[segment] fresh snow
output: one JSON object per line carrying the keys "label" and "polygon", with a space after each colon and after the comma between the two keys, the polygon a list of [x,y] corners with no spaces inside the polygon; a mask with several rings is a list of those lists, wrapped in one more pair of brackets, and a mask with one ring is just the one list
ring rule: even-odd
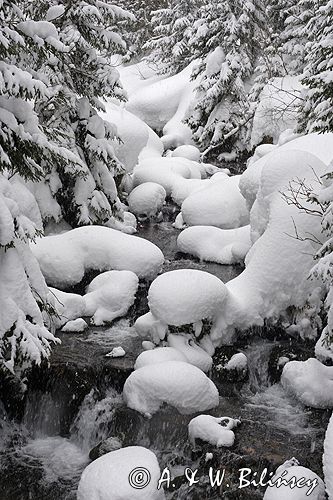
{"label": "fresh snow", "polygon": [[176,148],[171,152],[171,156],[174,157],[183,157],[193,161],[199,162],[201,157],[201,155],[200,150],[196,147],[192,145],[181,145]]}
{"label": "fresh snow", "polygon": [[204,271],[189,269],[181,269],[164,273],[156,278],[152,283],[149,289],[148,296],[148,301],[151,312],[155,318],[168,325],[172,325],[179,326],[199,322],[203,319],[211,319],[215,317],[223,305],[226,295],[226,287],[220,279],[213,275]]}
{"label": "fresh snow", "polygon": [[199,439],[217,447],[229,447],[233,446],[235,440],[235,436],[233,429],[239,425],[241,421],[227,417],[215,417],[208,415],[199,415],[191,420],[188,425],[189,439],[194,447],[196,439]]}
{"label": "fresh snow", "polygon": [[127,201],[129,206],[129,210],[137,216],[144,216],[149,218],[157,215],[160,211],[165,201],[166,196],[166,192],[164,188],[159,184],[152,182],[148,182],[141,184],[132,190],[128,197]]}
{"label": "fresh snow", "polygon": [[207,372],[211,369],[213,361],[211,356],[201,347],[194,341],[190,335],[172,334],[168,334],[168,343],[171,347],[176,349],[180,352],[185,356],[187,362],[197,367],[203,371]]}
{"label": "fresh snow", "polygon": [[147,350],[141,353],[138,357],[135,362],[134,369],[136,370],[143,367],[149,365],[163,363],[169,361],[180,361],[187,362],[185,355],[179,350],[175,348],[171,347],[158,347],[156,348]]}
{"label": "fresh snow", "polygon": [[298,399],[305,405],[317,408],[333,408],[333,366],[326,366],[314,358],[310,358],[305,361],[290,361],[284,366],[281,378],[281,382],[284,388]]}
{"label": "fresh snow", "polygon": [[[163,488],[157,490],[157,484],[160,477],[160,468],[155,454],[151,451],[143,447],[137,446],[130,446],[107,453],[94,461],[86,467],[82,474],[79,484],[77,494],[77,500],[161,500],[165,498]],[[135,469],[143,471],[148,470],[150,474],[150,482],[147,475],[147,484],[143,489],[144,479],[140,478],[139,472],[131,474]],[[142,488],[136,488],[132,486],[138,484]],[[131,484],[129,479],[131,476]]]}
{"label": "fresh snow", "polygon": [[147,240],[109,228],[100,226],[89,226],[77,228],[59,235],[50,236],[37,239],[35,243],[31,243],[31,248],[40,265],[43,274],[48,284],[60,288],[67,288],[80,282],[88,271],[95,270],[101,271],[114,270],[128,270],[134,272],[140,278],[154,277],[160,270],[164,260],[163,255],[159,248]]}
{"label": "fresh snow", "polygon": [[92,323],[97,326],[103,325],[106,323],[110,323],[117,318],[125,315],[134,303],[138,285],[138,278],[136,274],[131,271],[111,271],[105,272],[99,275],[91,282],[87,288],[87,292],[83,299],[85,306],[85,315],[92,318]]}
{"label": "fresh snow", "polygon": [[85,331],[88,327],[88,325],[84,319],[82,318],[77,318],[77,319],[69,321],[62,327],[61,331],[66,332],[81,332]]}
{"label": "fresh snow", "polygon": [[245,257],[251,247],[250,226],[249,225],[234,229],[222,229],[211,226],[193,226],[188,228],[181,232],[177,239],[177,247],[181,252],[192,255],[202,260],[216,262],[220,264],[232,264],[244,262]]}
{"label": "fresh snow", "polygon": [[162,404],[165,403],[175,407],[182,414],[189,414],[204,411],[218,406],[219,400],[218,390],[212,381],[199,369],[191,364],[179,361],[169,361],[161,363],[148,365],[133,371],[125,382],[123,394],[127,406],[147,416],[150,416],[158,411]]}
{"label": "fresh snow", "polygon": [[[281,500],[282,498],[285,500],[304,500],[308,499],[313,500],[325,500],[325,488],[322,479],[315,473],[309,469],[299,465],[296,459],[292,459],[287,461],[278,468],[275,474],[272,478],[272,481],[276,481],[279,477],[288,483],[286,484],[272,486],[268,486],[264,496],[264,500]],[[293,479],[297,481],[301,480],[302,487],[291,487]]]}

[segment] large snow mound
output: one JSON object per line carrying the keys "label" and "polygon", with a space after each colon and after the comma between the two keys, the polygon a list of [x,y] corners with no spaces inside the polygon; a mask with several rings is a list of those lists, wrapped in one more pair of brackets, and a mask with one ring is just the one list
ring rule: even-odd
{"label": "large snow mound", "polygon": [[[264,500],[281,500],[282,498],[285,500],[304,500],[308,499],[313,500],[325,500],[325,487],[323,481],[319,476],[309,469],[299,465],[295,459],[291,459],[279,467],[271,480],[276,484],[267,488],[264,496]],[[279,479],[284,481],[280,486],[278,481]],[[299,481],[298,485],[291,486],[298,481]]]}
{"label": "large snow mound", "polygon": [[147,278],[156,275],[160,270],[165,260],[160,249],[152,243],[144,239],[109,228],[100,226],[88,226],[74,229],[63,234],[45,237],[37,239],[35,243],[31,244],[31,248],[38,261],[47,283],[58,288],[65,288],[79,283],[87,272],[91,270],[105,271],[112,270],[129,270],[135,273],[140,278]]}
{"label": "large snow mound", "polygon": [[[288,204],[281,193],[291,194],[289,189],[295,179],[295,188],[298,189],[297,179],[303,179],[306,185],[319,186],[318,178],[325,173],[326,167],[317,157],[309,153],[300,151],[286,151],[278,148],[262,170],[259,189],[256,200],[251,211],[251,238],[254,242],[245,259],[246,268],[239,276],[228,282],[227,287],[229,292],[219,319],[212,330],[211,337],[214,343],[222,342],[235,328],[244,329],[252,325],[262,325],[265,318],[276,319],[291,306],[303,307],[313,289],[313,281],[308,280],[308,274],[313,265],[313,256],[319,248],[316,239],[321,237],[321,220],[305,210],[299,210],[294,204]],[[310,322],[304,321],[295,326],[302,335],[313,335]],[[303,198],[304,207],[314,207]],[[314,237],[308,238],[309,232]]]}
{"label": "large snow mound", "polygon": [[103,119],[108,121],[116,125],[117,135],[120,140],[112,140],[115,153],[124,166],[127,172],[131,172],[137,163],[141,153],[148,154],[152,157],[161,157],[164,149],[162,142],[154,131],[149,128],[145,123],[133,114],[128,111],[122,106],[120,106],[108,100],[104,105],[105,111],[100,111],[99,113]]}
{"label": "large snow mound", "polygon": [[246,204],[246,202],[239,189],[239,182],[240,176],[236,176],[230,177],[224,176],[216,182],[208,183],[206,187],[189,195],[184,201],[181,208],[184,222],[189,226],[202,225],[215,226],[224,229],[229,229],[247,225],[249,222],[249,213]]}
{"label": "large snow mound", "polygon": [[204,411],[218,406],[219,400],[218,390],[214,384],[202,371],[191,364],[179,361],[170,361],[162,363],[145,366],[134,371],[127,379],[124,386],[123,395],[126,403],[130,408],[134,409],[143,414],[149,416],[157,412],[163,403],[173,406],[182,414],[189,414]]}
{"label": "large snow mound", "polygon": [[169,361],[180,361],[187,362],[185,355],[180,351],[172,347],[158,347],[151,350],[143,351],[138,357],[135,362],[134,369],[136,370],[145,366],[155,364],[163,363]]}
{"label": "large snow mound", "polygon": [[152,182],[147,182],[142,184],[141,184],[132,190],[127,200],[129,207],[130,211],[137,216],[153,217],[159,213],[165,201],[166,196],[166,192],[164,188],[159,184]]}
{"label": "large snow mound", "polygon": [[333,408],[333,367],[324,365],[315,358],[311,358],[305,361],[293,361],[289,362],[284,366],[281,379],[281,382],[284,388],[298,399],[305,405],[317,408]]}
{"label": "large snow mound", "polygon": [[138,278],[136,274],[131,271],[108,271],[99,275],[89,284],[86,294],[83,299],[85,304],[85,315],[92,317],[92,322],[97,326],[112,322],[113,320],[126,314],[134,302],[138,286]]}
{"label": "large snow mound", "polygon": [[240,421],[227,417],[215,417],[208,415],[199,415],[191,420],[188,425],[188,431],[190,440],[193,446],[195,445],[195,440],[198,439],[209,443],[214,446],[221,447],[229,447],[233,446],[235,439],[235,435],[232,429],[233,429],[239,425]]}
{"label": "large snow mound", "polygon": [[151,451],[143,447],[137,446],[130,446],[107,453],[94,461],[86,467],[82,474],[79,484],[77,494],[77,500],[161,500],[165,498],[163,489],[158,489],[157,487],[160,476],[160,468],[155,454]]}
{"label": "large snow mound", "polygon": [[220,264],[233,264],[243,262],[251,246],[250,230],[250,226],[245,226],[234,229],[228,229],[224,230],[213,226],[192,226],[181,232],[177,239],[177,246],[180,251],[195,256],[201,260],[216,262]]}
{"label": "large snow mound", "polygon": [[190,269],[181,269],[165,273],[157,277],[150,286],[148,294],[148,301],[151,313],[163,322],[169,325],[181,326],[186,324],[195,323],[202,320],[215,317],[217,313],[222,306],[226,295],[226,287],[220,279],[213,275],[203,271]]}

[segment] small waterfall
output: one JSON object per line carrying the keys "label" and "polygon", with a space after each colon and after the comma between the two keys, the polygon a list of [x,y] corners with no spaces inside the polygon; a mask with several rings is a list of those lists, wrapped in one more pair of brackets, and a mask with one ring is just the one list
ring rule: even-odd
{"label": "small waterfall", "polygon": [[261,391],[270,386],[269,375],[269,361],[271,352],[274,346],[274,342],[267,342],[262,339],[258,339],[245,349],[243,353],[247,356],[248,362],[249,383],[248,384],[249,388],[252,393],[256,393]]}

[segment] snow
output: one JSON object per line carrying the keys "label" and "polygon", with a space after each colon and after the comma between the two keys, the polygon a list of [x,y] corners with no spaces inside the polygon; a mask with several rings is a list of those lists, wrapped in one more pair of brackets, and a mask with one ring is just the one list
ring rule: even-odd
{"label": "snow", "polygon": [[211,226],[193,226],[188,228],[181,232],[177,239],[177,247],[181,252],[192,255],[202,260],[216,262],[220,264],[233,264],[243,262],[251,246],[250,231],[250,226],[249,225],[234,229],[222,229]]}
{"label": "snow", "polygon": [[[60,290],[50,287],[49,290],[49,300],[55,309],[57,316],[52,317],[51,321],[55,328],[59,328],[67,323],[77,319],[85,315],[85,305],[83,297],[77,294],[64,292]],[[67,329],[67,324],[66,329],[62,331],[73,331]],[[70,327],[74,326],[71,323],[69,326]]]}
{"label": "snow", "polygon": [[74,229],[63,234],[38,238],[35,243],[31,244],[31,248],[39,263],[42,272],[48,284],[60,288],[65,288],[79,283],[87,272],[93,270],[103,271],[112,270],[129,270],[135,273],[140,278],[147,278],[156,275],[161,269],[164,259],[163,255],[159,248],[147,240],[109,228],[100,226],[88,226]]}
{"label": "snow", "polygon": [[[281,500],[282,497],[285,500],[304,500],[308,499],[313,500],[325,500],[325,488],[323,482],[319,476],[309,469],[299,465],[296,459],[291,459],[280,466],[271,480],[276,481],[281,477],[285,483],[278,486],[278,482],[275,486],[268,486],[264,496],[264,500]],[[299,485],[292,486],[294,481],[300,481]]]}
{"label": "snow", "polygon": [[[77,500],[145,500],[160,500],[164,499],[164,493],[163,489],[157,489],[157,484],[160,477],[160,468],[155,454],[151,451],[143,447],[137,446],[130,446],[107,453],[94,461],[86,467],[82,474],[79,484],[77,494]],[[150,472],[150,477],[144,475],[146,470]],[[144,474],[140,478],[139,471],[139,469]],[[139,486],[136,489],[132,484]],[[147,480],[147,486],[143,486]],[[137,473],[133,472],[137,468]],[[130,476],[132,485],[129,481]]]}
{"label": "snow", "polygon": [[284,366],[281,378],[281,382],[285,390],[292,394],[305,405],[317,408],[333,408],[333,367],[324,365],[315,358],[310,358],[305,361],[291,361]]}
{"label": "snow", "polygon": [[171,152],[171,156],[174,157],[183,157],[193,161],[199,162],[201,157],[201,155],[200,151],[196,146],[190,145],[182,145],[180,146],[179,146]]}
{"label": "snow", "polygon": [[151,157],[161,157],[164,149],[162,142],[154,131],[144,122],[124,108],[124,106],[120,106],[108,100],[104,105],[105,111],[98,112],[102,118],[116,125],[117,133],[120,141],[116,139],[112,141],[116,155],[122,163],[128,173],[132,172],[139,159],[140,154],[148,155]]}
{"label": "snow", "polygon": [[195,445],[195,440],[199,439],[217,447],[230,447],[234,445],[235,435],[232,429],[233,429],[239,425],[241,421],[226,417],[215,417],[208,415],[199,415],[191,420],[188,425],[189,438],[193,446]]}
{"label": "snow", "polygon": [[[280,191],[288,192],[289,183],[296,179],[304,179],[306,186],[319,186],[318,178],[325,172],[326,167],[316,156],[303,151],[283,149],[288,145],[297,142],[293,141],[265,156],[270,158],[262,169],[257,197],[251,211],[251,238],[254,243],[246,256],[245,263],[246,268],[240,275],[227,283],[228,295],[219,319],[212,328],[211,337],[215,344],[226,340],[237,328],[244,329],[252,325],[262,325],[266,318],[276,319],[291,306],[302,307],[314,289],[314,282],[308,279],[308,274],[313,265],[313,257],[318,247],[317,243],[311,239],[303,237],[310,232],[315,237],[321,238],[320,219],[286,202]],[[302,336],[313,335],[310,322],[295,325]],[[296,239],[295,228],[300,237]],[[306,207],[307,200],[302,201]]]}
{"label": "snow", "polygon": [[166,196],[166,192],[164,188],[159,184],[152,182],[147,182],[140,185],[133,189],[128,197],[127,201],[129,206],[130,211],[137,216],[141,216],[152,217],[159,213],[165,201]]}
{"label": "snow", "polygon": [[300,76],[286,76],[281,78],[277,77],[270,80],[266,85],[259,96],[259,100],[254,117],[251,134],[251,147],[258,144],[266,137],[271,137],[276,144],[280,135],[285,129],[294,129],[297,124],[297,120],[298,108],[301,102],[301,96],[303,88]]}
{"label": "snow", "polygon": [[66,332],[82,332],[88,328],[88,324],[86,322],[83,318],[77,318],[77,319],[69,321],[62,327],[61,331]]}
{"label": "snow", "polygon": [[85,306],[85,315],[92,317],[92,323],[97,326],[103,325],[106,323],[110,323],[117,318],[125,315],[134,303],[138,285],[138,278],[136,274],[131,271],[117,271],[113,270],[98,275],[88,286],[86,295],[83,298]]}
{"label": "snow", "polygon": [[241,194],[238,185],[240,176],[227,177],[223,176],[215,182],[208,183],[206,187],[189,195],[184,201],[181,208],[184,222],[190,226],[200,225],[215,226],[224,229],[232,229],[249,224],[249,214],[245,200]]}
{"label": "snow", "polygon": [[189,269],[181,269],[164,273],[156,278],[152,283],[149,289],[148,296],[148,302],[151,313],[165,324],[179,326],[187,324],[200,322],[203,319],[213,318],[222,306],[226,295],[226,287],[222,281],[215,276],[204,271]]}
{"label": "snow", "polygon": [[107,357],[115,358],[124,357],[126,354],[125,350],[120,346],[116,347],[114,347],[110,352],[105,355]]}
{"label": "snow", "polygon": [[162,404],[165,403],[175,407],[182,414],[189,414],[204,411],[218,406],[219,400],[218,390],[214,384],[201,370],[190,364],[179,361],[169,361],[167,362],[145,366],[136,370],[130,374],[125,383],[123,392],[124,400],[129,407],[147,416],[150,416],[158,411]]}
{"label": "snow", "polygon": [[200,369],[204,372],[207,372],[211,369],[213,361],[211,356],[201,347],[192,339],[191,335],[169,334],[168,337],[168,343],[171,347],[176,349],[180,352],[185,356],[187,362],[195,366]]}
{"label": "snow", "polygon": [[243,353],[235,353],[230,359],[230,360],[222,367],[227,370],[232,370],[243,371],[247,370],[248,363],[246,355]]}
{"label": "snow", "polygon": [[188,126],[182,122],[185,116],[186,111],[190,103],[194,89],[196,85],[195,80],[190,80],[194,62],[177,74],[170,77],[157,79],[153,77],[151,82],[146,80],[145,84],[141,86],[135,91],[131,90],[126,108],[146,123],[153,129],[159,131],[163,131],[162,141],[166,149],[192,143],[191,132]]}
{"label": "snow", "polygon": [[155,344],[159,344],[161,340],[165,338],[168,328],[166,324],[161,321],[157,318],[149,311],[149,312],[141,316],[136,320],[134,325],[135,329],[139,336],[146,338],[148,337]]}
{"label": "snow", "polygon": [[329,500],[332,500],[333,496],[333,433],[332,435],[333,429],[333,416],[331,416],[326,432],[324,443],[323,466],[325,481],[326,490]]}
{"label": "snow", "polygon": [[141,353],[136,360],[134,367],[135,371],[136,370],[145,366],[154,364],[163,363],[169,361],[180,361],[187,362],[185,355],[180,351],[172,347],[158,347],[151,350],[147,350]]}
{"label": "snow", "polygon": [[328,333],[328,329],[329,328],[325,327],[320,337],[316,343],[315,348],[315,355],[317,359],[322,362],[332,362],[333,360],[333,345],[329,342]]}

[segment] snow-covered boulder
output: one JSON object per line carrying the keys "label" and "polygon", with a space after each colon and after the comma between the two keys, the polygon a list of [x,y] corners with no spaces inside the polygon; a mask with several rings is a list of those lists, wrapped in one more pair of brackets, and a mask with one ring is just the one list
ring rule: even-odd
{"label": "snow-covered boulder", "polygon": [[247,371],[248,365],[248,361],[246,355],[243,353],[235,353],[230,359],[223,367],[224,370],[229,370],[227,371],[235,370],[238,372],[243,372]]}
{"label": "snow-covered boulder", "polygon": [[214,384],[202,371],[191,364],[179,361],[169,361],[162,363],[149,365],[138,369],[131,373],[127,379],[124,386],[123,395],[126,403],[130,408],[134,409],[143,414],[149,416],[157,412],[163,403],[173,406],[182,414],[189,414],[204,411],[216,407],[219,402],[218,390]]}
{"label": "snow-covered boulder", "polygon": [[47,283],[58,288],[65,288],[79,283],[87,272],[91,270],[105,271],[112,270],[129,270],[135,273],[140,278],[147,278],[156,275],[160,270],[164,261],[163,255],[159,248],[147,240],[109,228],[100,226],[88,226],[74,229],[63,234],[45,237],[36,240],[36,242],[31,244],[31,248],[38,261]]}
{"label": "snow-covered boulder", "polygon": [[251,246],[250,230],[250,226],[245,226],[234,229],[228,229],[224,230],[213,226],[192,226],[181,232],[177,239],[177,246],[180,251],[195,256],[201,260],[216,262],[220,264],[231,264],[243,262]]}
{"label": "snow-covered boulder", "polygon": [[305,405],[317,408],[333,408],[333,367],[324,365],[315,358],[311,358],[305,361],[291,361],[284,366],[281,378],[281,382],[284,388],[298,399]]}
{"label": "snow-covered boulder", "polygon": [[151,157],[161,157],[164,149],[162,142],[154,131],[138,117],[131,113],[122,106],[120,106],[108,100],[104,105],[106,111],[100,111],[99,113],[103,119],[108,121],[116,125],[117,134],[120,140],[113,140],[113,146],[117,156],[124,166],[127,172],[132,172],[134,167],[137,163],[140,155],[143,151]]}
{"label": "snow-covered boulder", "polygon": [[184,222],[189,226],[202,225],[215,226],[224,229],[236,228],[245,225],[249,223],[249,213],[246,206],[246,202],[239,189],[238,185],[240,176],[232,176],[234,177],[223,176],[220,180],[210,183],[204,188],[191,194],[184,201],[181,208]]}
{"label": "snow-covered boulder", "polygon": [[178,147],[171,152],[171,156],[176,157],[182,157],[198,162],[200,161],[201,155],[200,151],[196,146],[190,145],[183,145]]}
{"label": "snow-covered boulder", "polygon": [[77,492],[77,500],[161,500],[165,498],[163,488],[157,490],[157,486],[160,476],[160,468],[155,454],[151,451],[143,447],[137,446],[130,446],[107,453],[94,461],[87,466],[82,473]]}
{"label": "snow-covered boulder", "polygon": [[135,322],[134,327],[139,336],[143,338],[149,338],[153,343],[158,344],[164,339],[168,331],[168,326],[156,317],[149,311],[149,312],[139,317]]}
{"label": "snow-covered boulder", "polygon": [[326,490],[329,500],[333,500],[333,415],[332,415],[329,422],[326,432],[324,444],[323,465],[323,469],[324,473]]}
{"label": "snow-covered boulder", "polygon": [[194,341],[190,335],[172,334],[168,334],[168,343],[171,347],[176,349],[180,352],[185,356],[187,362],[197,367],[203,371],[207,372],[211,369],[213,360],[211,356],[201,347]]}
{"label": "snow-covered boulder", "polygon": [[230,447],[234,445],[235,435],[232,429],[233,429],[239,425],[241,421],[227,417],[215,417],[208,415],[199,415],[191,420],[188,425],[189,438],[193,446],[195,445],[195,440],[199,439],[217,447]]}
{"label": "snow-covered boulder", "polygon": [[134,302],[138,286],[138,278],[136,274],[131,271],[108,271],[99,275],[91,282],[87,288],[87,292],[84,298],[86,316],[92,317],[92,322],[97,326],[103,325],[111,322],[117,318],[125,315]]}
{"label": "snow-covered boulder", "polygon": [[165,324],[179,326],[199,322],[203,319],[213,318],[221,308],[226,296],[226,287],[220,279],[213,275],[204,271],[189,269],[181,269],[165,273],[157,277],[152,283],[149,289],[148,296],[148,301],[151,313]]}
{"label": "snow-covered boulder", "polygon": [[52,317],[52,322],[55,328],[59,328],[64,325],[68,322],[74,320],[81,317],[85,315],[85,304],[82,296],[77,294],[71,293],[67,293],[57,289],[50,287],[49,290],[49,300],[56,311],[57,315]]}
{"label": "snow-covered boulder", "polygon": [[66,332],[75,332],[80,333],[84,331],[88,328],[88,324],[86,322],[83,318],[77,318],[77,319],[69,321],[62,327],[61,331]]}
{"label": "snow-covered boulder", "polygon": [[132,190],[127,200],[129,207],[130,211],[137,216],[153,217],[159,213],[165,201],[166,196],[166,192],[164,188],[159,184],[152,182],[147,182],[142,184],[141,184]]}
{"label": "snow-covered boulder", "polygon": [[135,362],[134,369],[136,370],[145,366],[155,364],[163,363],[169,361],[178,361],[187,362],[185,355],[180,351],[172,347],[159,347],[149,350],[143,351],[138,357]]}
{"label": "snow-covered boulder", "polygon": [[309,469],[299,465],[297,460],[293,459],[287,461],[278,468],[275,474],[270,480],[273,484],[268,486],[264,496],[264,500],[281,500],[282,498],[285,500],[325,500],[325,487],[323,481],[319,476]]}

